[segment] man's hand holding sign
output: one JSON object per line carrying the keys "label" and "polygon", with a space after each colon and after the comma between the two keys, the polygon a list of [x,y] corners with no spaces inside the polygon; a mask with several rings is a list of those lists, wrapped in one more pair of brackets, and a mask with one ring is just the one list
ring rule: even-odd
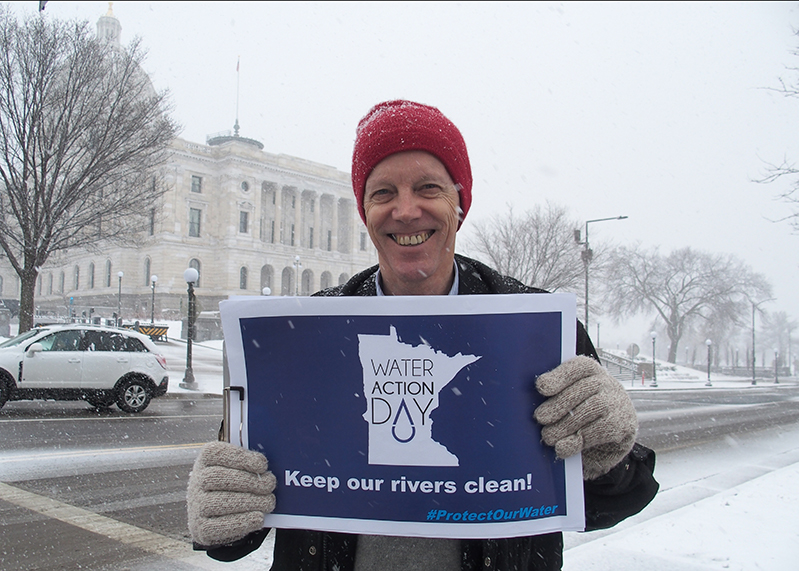
{"label": "man's hand holding sign", "polygon": [[268,471],[268,463],[263,454],[224,442],[213,442],[204,447],[193,467],[188,489],[189,528],[195,541],[206,546],[216,546],[234,542],[263,527],[264,515],[272,512],[276,506],[273,492],[277,483],[274,475]]}
{"label": "man's hand holding sign", "polygon": [[548,399],[535,410],[535,418],[543,426],[542,437],[546,444],[554,447],[558,457],[565,458],[581,453],[584,479],[591,480],[603,475],[620,462],[632,450],[638,426],[636,414],[631,401],[622,387],[597,361],[588,357],[578,356],[573,359],[540,376],[536,383],[537,390]]}

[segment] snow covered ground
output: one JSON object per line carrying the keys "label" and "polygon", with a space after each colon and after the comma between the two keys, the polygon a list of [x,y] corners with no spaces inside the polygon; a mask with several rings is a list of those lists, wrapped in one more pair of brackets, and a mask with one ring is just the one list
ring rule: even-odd
{"label": "snow covered ground", "polygon": [[[788,429],[782,428],[741,436],[659,455],[656,474],[662,488],[654,501],[642,512],[612,529],[597,532],[565,534],[564,571],[663,571],[752,570],[787,571],[799,568],[799,493],[796,483],[799,479],[799,424]],[[165,356],[171,373],[169,394],[222,394],[221,340],[193,344],[193,367],[199,391],[190,391],[179,387],[185,369],[186,343],[180,340],[180,322],[170,324],[169,341],[157,344]],[[658,388],[652,388],[649,381],[632,381],[626,388],[637,391],[661,391],[690,388],[706,390],[736,387],[752,391],[751,379],[711,375],[712,387],[705,387],[707,374],[677,366],[668,371],[664,369],[658,373]],[[261,569],[269,558],[268,544],[241,561],[219,565],[219,569],[242,571]],[[212,560],[206,559],[201,566],[206,569],[218,568]],[[783,379],[783,385],[796,384],[796,379]]]}
{"label": "snow covered ground", "polygon": [[598,532],[565,534],[564,571],[629,571],[643,569],[650,571],[680,570],[691,571],[728,569],[742,571],[758,569],[777,571],[796,570],[799,559],[799,500],[796,483],[799,472],[799,425],[790,430],[778,429],[659,455],[655,474],[662,487],[656,498],[644,511],[612,529]]}

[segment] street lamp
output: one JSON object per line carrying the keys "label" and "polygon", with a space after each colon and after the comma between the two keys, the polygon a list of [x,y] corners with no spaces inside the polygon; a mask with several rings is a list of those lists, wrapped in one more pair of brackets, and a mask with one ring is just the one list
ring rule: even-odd
{"label": "street lamp", "polygon": [[755,318],[756,304],[752,301],[752,379],[751,384],[756,386],[756,372],[755,339]]}
{"label": "street lamp", "polygon": [[300,255],[296,255],[294,260],[294,264],[296,277],[295,288],[295,296],[299,296],[299,289],[300,273],[299,273],[302,266],[300,260]]}
{"label": "street lamp", "polygon": [[776,347],[774,350],[774,356],[775,376],[775,384],[779,384],[778,375],[778,350]]}
{"label": "street lamp", "polygon": [[652,340],[652,353],[653,379],[650,385],[652,387],[658,387],[657,381],[656,368],[656,362],[655,358],[656,350],[656,339],[657,335],[656,331],[651,331],[650,335]]}
{"label": "street lamp", "polygon": [[156,283],[158,279],[157,275],[151,275],[150,279],[151,283],[152,294],[151,313],[151,324],[154,324],[154,313],[155,293]]}
{"label": "street lamp", "polygon": [[192,343],[194,335],[195,319],[195,308],[196,304],[195,299],[194,284],[199,280],[199,272],[194,268],[190,267],[184,271],[183,276],[188,286],[187,342],[187,348],[186,367],[183,382],[178,385],[182,388],[195,390],[199,389],[195,379],[192,366]]}
{"label": "street lamp", "polygon": [[711,373],[711,350],[712,340],[708,338],[705,342],[707,346],[708,351],[707,356],[707,381],[705,386],[712,386],[710,375]]}
{"label": "street lamp", "polygon": [[121,326],[122,321],[121,312],[121,294],[122,280],[124,273],[120,270],[117,275],[118,277],[118,304],[117,321],[116,325],[117,327]]}
{"label": "street lamp", "polygon": [[629,216],[618,216],[599,219],[586,220],[585,225],[585,237],[584,241],[580,241],[580,234],[579,230],[575,230],[575,241],[580,245],[584,246],[581,256],[585,269],[585,314],[584,325],[587,333],[589,322],[589,265],[593,257],[593,251],[589,248],[588,231],[588,225],[591,223],[614,220],[620,220],[627,219]]}
{"label": "street lamp", "polygon": [[271,294],[271,288],[267,287],[264,287],[262,290],[262,295],[265,296],[270,296]]}

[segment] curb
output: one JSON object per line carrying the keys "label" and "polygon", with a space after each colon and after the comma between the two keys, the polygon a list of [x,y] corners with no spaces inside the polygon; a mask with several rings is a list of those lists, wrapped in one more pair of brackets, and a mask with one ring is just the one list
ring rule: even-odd
{"label": "curb", "polygon": [[157,398],[162,399],[185,399],[187,400],[203,398],[215,398],[222,399],[222,395],[211,393],[199,392],[194,393],[187,392],[183,393],[173,392],[175,393],[168,393]]}

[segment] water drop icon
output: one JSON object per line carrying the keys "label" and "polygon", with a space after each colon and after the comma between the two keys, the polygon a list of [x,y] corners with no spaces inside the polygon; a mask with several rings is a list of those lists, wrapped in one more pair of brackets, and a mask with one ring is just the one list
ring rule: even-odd
{"label": "water drop icon", "polygon": [[[392,435],[398,442],[405,443],[409,442],[415,437],[416,429],[405,400],[403,398],[402,400],[392,424]],[[410,435],[406,440],[398,437],[396,430],[403,410],[411,431]]]}

